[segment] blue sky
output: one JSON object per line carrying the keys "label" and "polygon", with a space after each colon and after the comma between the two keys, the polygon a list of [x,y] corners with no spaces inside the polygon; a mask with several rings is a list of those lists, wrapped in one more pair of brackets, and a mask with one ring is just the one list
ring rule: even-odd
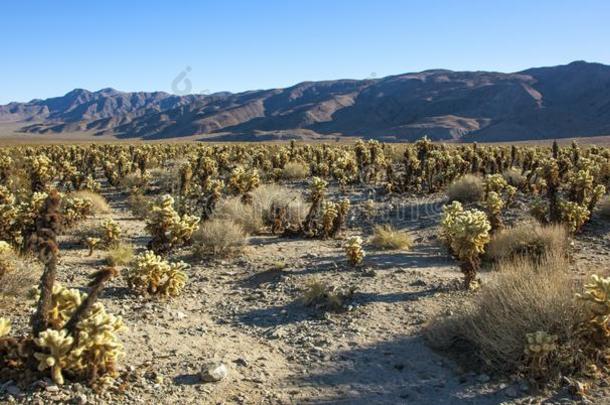
{"label": "blue sky", "polygon": [[579,1],[545,0],[493,0],[361,1],[357,0],[209,1],[30,1],[4,1],[0,17],[3,56],[0,62],[0,103],[61,95],[76,87],[94,90],[107,87],[128,91],[144,90],[185,91],[185,82],[171,84],[183,71],[191,84],[190,92],[238,91],[288,86],[306,80],[376,77],[440,67],[458,70],[493,70],[509,72],[531,67],[561,64],[576,60],[594,61],[610,64],[610,48],[607,42],[610,37],[610,2],[602,0]]}

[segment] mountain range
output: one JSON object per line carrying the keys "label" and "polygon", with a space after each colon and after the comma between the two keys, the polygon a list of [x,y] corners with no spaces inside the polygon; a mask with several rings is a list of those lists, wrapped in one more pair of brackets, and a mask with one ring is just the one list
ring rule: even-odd
{"label": "mountain range", "polygon": [[375,79],[304,82],[287,88],[229,93],[178,96],[162,92],[123,92],[108,88],[93,92],[77,89],[59,97],[0,106],[0,123],[11,123],[22,133],[47,134],[81,132],[94,136],[103,135],[119,138],[149,140],[194,137],[200,139],[230,141],[359,137],[391,141],[410,141],[426,135],[434,140],[458,141],[508,141],[610,135],[610,66],[580,61],[565,65],[529,69],[514,73],[475,71],[430,70]]}

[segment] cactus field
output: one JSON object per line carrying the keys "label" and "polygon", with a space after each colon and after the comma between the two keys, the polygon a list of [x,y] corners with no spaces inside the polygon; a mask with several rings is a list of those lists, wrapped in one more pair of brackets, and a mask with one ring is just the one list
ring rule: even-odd
{"label": "cactus field", "polygon": [[228,404],[452,404],[605,403],[610,395],[610,148],[582,144],[518,145],[432,143],[426,138],[407,144],[362,141],[330,144],[297,142],[260,144],[145,143],[0,145],[0,403],[136,404],[141,403]]}

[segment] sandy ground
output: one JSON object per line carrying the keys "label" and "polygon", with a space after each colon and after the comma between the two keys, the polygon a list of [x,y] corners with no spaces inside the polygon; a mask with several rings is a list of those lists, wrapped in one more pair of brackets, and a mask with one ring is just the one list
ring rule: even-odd
{"label": "sandy ground", "polygon": [[[121,336],[125,346],[124,372],[115,389],[97,393],[79,384],[57,387],[47,380],[35,386],[17,386],[11,382],[0,382],[0,402],[55,403],[269,404],[474,404],[575,403],[564,388],[555,392],[531,393],[524,382],[469,372],[427,347],[421,332],[432,318],[451,314],[468,294],[457,289],[461,275],[456,264],[446,253],[436,238],[440,199],[402,199],[402,210],[395,210],[396,201],[379,203],[378,216],[391,219],[397,227],[412,231],[416,245],[408,252],[379,251],[365,244],[367,255],[363,268],[353,269],[346,263],[341,240],[286,239],[269,235],[251,237],[245,253],[228,260],[195,260],[188,249],[174,251],[169,259],[190,262],[189,281],[182,296],[169,300],[134,296],[121,278],[114,279],[100,299],[111,312],[122,315],[128,328]],[[299,299],[303,287],[313,276],[339,286],[353,285],[358,288],[349,311],[342,313],[326,313],[304,306]],[[87,277],[102,265],[105,252],[97,251],[89,258],[86,249],[74,243],[69,234],[62,238],[59,278],[63,284],[73,287],[85,286]],[[610,247],[606,228],[594,222],[574,248],[577,263],[591,262],[607,269]],[[142,252],[147,242],[143,221],[134,218],[124,205],[124,195],[107,193],[113,212],[107,215],[117,221],[124,230],[124,239]],[[211,361],[223,362],[229,369],[228,377],[217,383],[202,383],[198,375],[203,365]],[[29,309],[18,302],[0,311],[25,328]],[[369,235],[371,226],[360,218],[352,218],[347,234]],[[592,403],[606,403],[607,393],[600,390]],[[481,275],[484,280],[494,275],[486,271]]]}

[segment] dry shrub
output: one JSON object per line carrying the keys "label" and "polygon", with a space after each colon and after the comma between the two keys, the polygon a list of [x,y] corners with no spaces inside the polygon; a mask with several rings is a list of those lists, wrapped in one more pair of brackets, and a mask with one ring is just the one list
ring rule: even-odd
{"label": "dry shrub", "polygon": [[236,253],[242,250],[246,242],[247,235],[243,228],[232,220],[215,218],[203,223],[193,236],[193,244],[196,255],[201,256],[209,255],[226,257]]}
{"label": "dry shrub", "polygon": [[20,257],[16,252],[7,252],[2,255],[2,261],[6,261],[9,265],[0,279],[0,302],[5,298],[11,297],[14,298],[25,298],[32,287],[36,287],[42,272],[42,267],[39,261],[28,257]]}
{"label": "dry shrub", "polygon": [[111,266],[125,266],[129,264],[133,261],[134,255],[134,249],[132,245],[126,244],[120,244],[108,250],[106,257],[106,262]]}
{"label": "dry shrub", "polygon": [[299,224],[305,219],[306,208],[300,193],[295,190],[275,184],[266,184],[259,187],[252,192],[252,204],[255,209],[259,210],[262,216],[263,222],[267,225],[271,225],[273,221],[273,207],[287,207],[286,213],[289,224]]}
{"label": "dry shrub", "polygon": [[376,225],[374,229],[374,234],[370,242],[377,248],[388,250],[409,250],[413,242],[411,237],[408,232],[394,229],[390,224],[386,224],[384,225]]}
{"label": "dry shrub", "polygon": [[309,166],[303,163],[297,162],[287,162],[282,171],[282,178],[288,180],[301,180],[307,178],[310,174],[310,170]]}
{"label": "dry shrub", "polygon": [[299,193],[290,189],[274,184],[267,184],[259,187],[251,192],[251,204],[244,204],[239,196],[220,200],[214,212],[213,218],[217,218],[230,220],[242,226],[245,231],[250,234],[257,234],[262,232],[265,227],[271,225],[273,221],[273,207],[287,207],[287,216],[290,223],[299,223],[303,221],[305,212],[304,205]]}
{"label": "dry shrub", "polygon": [[601,218],[605,220],[610,221],[610,198],[606,197],[598,204],[598,212]]}
{"label": "dry shrub", "polygon": [[580,360],[577,327],[587,318],[583,302],[575,299],[575,294],[581,290],[570,276],[568,263],[563,256],[547,256],[538,264],[523,257],[499,264],[497,277],[482,288],[480,293],[470,301],[461,306],[456,316],[436,318],[427,329],[426,337],[433,347],[448,351],[464,362],[464,366],[509,373],[522,371],[526,334],[541,331],[557,336],[563,361],[551,361],[547,366],[548,373],[545,377],[551,379],[561,372],[567,372],[586,364],[577,364]]}
{"label": "dry shrub", "polygon": [[261,212],[256,209],[253,204],[243,204],[240,197],[233,197],[220,200],[217,205],[212,216],[213,219],[223,220],[237,224],[249,234],[256,234],[261,232],[264,227],[264,223]]}
{"label": "dry shrub", "polygon": [[85,199],[91,202],[92,206],[93,213],[97,215],[102,214],[106,214],[112,211],[105,198],[101,195],[97,193],[87,190],[81,190],[70,193],[70,196]]}
{"label": "dry shrub", "polygon": [[143,195],[139,193],[133,193],[128,197],[127,203],[133,215],[138,218],[142,219],[146,217],[152,209],[152,198]]}
{"label": "dry shrub", "polygon": [[514,168],[509,168],[502,173],[502,175],[509,185],[511,185],[519,189],[525,184],[526,180],[526,176],[522,174],[520,169]]}
{"label": "dry shrub", "polygon": [[543,225],[536,223],[523,223],[510,228],[504,229],[496,233],[492,238],[487,250],[487,256],[494,261],[498,261],[524,255],[539,258],[545,255],[565,255],[568,244],[568,234],[564,226],[558,225]]}
{"label": "dry shrub", "polygon": [[482,179],[474,175],[466,175],[461,178],[453,182],[447,189],[446,193],[450,201],[458,201],[464,203],[474,203],[482,200],[484,196],[484,183]]}

